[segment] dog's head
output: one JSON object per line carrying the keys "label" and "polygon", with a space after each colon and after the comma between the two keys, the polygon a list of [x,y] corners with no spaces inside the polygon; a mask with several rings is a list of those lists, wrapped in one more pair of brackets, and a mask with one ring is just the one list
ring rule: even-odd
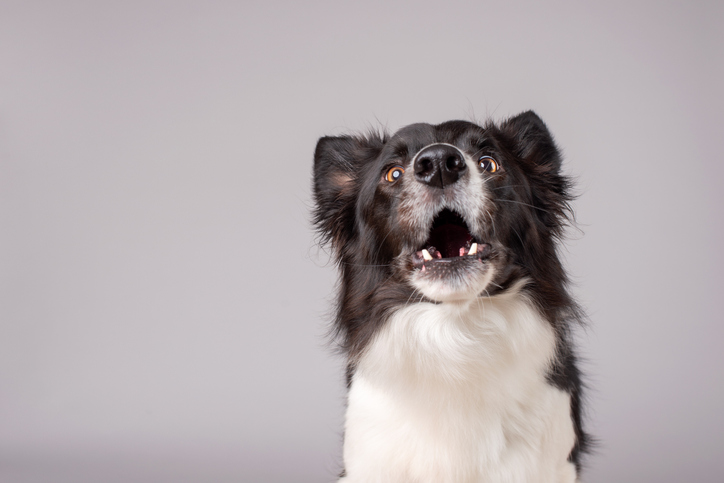
{"label": "dog's head", "polygon": [[398,300],[419,293],[431,301],[444,302],[465,300],[492,295],[523,279],[527,280],[537,298],[547,307],[556,305],[556,297],[567,298],[563,286],[565,278],[555,250],[555,239],[560,236],[568,211],[568,180],[560,174],[561,157],[546,126],[537,115],[528,111],[497,125],[492,123],[482,126],[463,121],[452,121],[437,125],[415,124],[403,128],[391,136],[373,134],[362,136],[325,137],[319,140],[315,153],[314,190],[316,201],[315,224],[325,239],[330,241],[343,275],[341,306],[372,304],[376,292],[383,289],[397,293]]}

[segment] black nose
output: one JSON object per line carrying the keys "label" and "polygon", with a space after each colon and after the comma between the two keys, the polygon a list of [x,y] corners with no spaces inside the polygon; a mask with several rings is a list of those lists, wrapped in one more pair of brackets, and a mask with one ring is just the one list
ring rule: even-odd
{"label": "black nose", "polygon": [[465,161],[460,151],[456,148],[452,146],[443,144],[434,144],[425,148],[418,153],[414,166],[415,176],[417,180],[430,186],[442,189],[456,182],[465,172],[467,168]]}

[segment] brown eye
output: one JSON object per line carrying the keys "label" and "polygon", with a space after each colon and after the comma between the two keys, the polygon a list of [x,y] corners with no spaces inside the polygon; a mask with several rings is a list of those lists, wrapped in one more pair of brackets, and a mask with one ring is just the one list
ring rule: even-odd
{"label": "brown eye", "polygon": [[404,169],[400,166],[394,166],[387,171],[385,175],[385,180],[391,183],[393,183],[400,179],[403,173],[404,173]]}
{"label": "brown eye", "polygon": [[479,159],[478,164],[479,162],[479,167],[490,173],[496,173],[500,168],[500,166],[496,160],[489,156],[484,156]]}

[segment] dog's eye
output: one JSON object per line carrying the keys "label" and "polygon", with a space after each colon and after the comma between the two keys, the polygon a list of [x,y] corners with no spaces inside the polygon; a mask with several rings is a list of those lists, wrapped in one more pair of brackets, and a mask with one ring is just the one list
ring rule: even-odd
{"label": "dog's eye", "polygon": [[500,166],[496,160],[489,156],[483,156],[478,161],[480,168],[481,168],[490,173],[496,173],[500,168]]}
{"label": "dog's eye", "polygon": [[391,183],[395,182],[400,179],[403,173],[404,173],[404,169],[400,166],[394,166],[387,171],[385,175],[385,180]]}

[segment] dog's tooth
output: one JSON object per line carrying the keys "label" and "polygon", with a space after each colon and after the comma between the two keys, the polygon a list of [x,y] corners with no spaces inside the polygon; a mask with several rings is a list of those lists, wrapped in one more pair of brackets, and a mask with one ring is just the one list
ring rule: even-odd
{"label": "dog's tooth", "polygon": [[424,260],[429,261],[433,260],[433,258],[426,248],[422,250],[422,255],[424,259]]}
{"label": "dog's tooth", "polygon": [[463,247],[462,246],[459,250],[459,256],[464,256],[465,254],[465,248]]}
{"label": "dog's tooth", "polygon": [[468,255],[475,255],[477,252],[477,243],[473,243],[470,248]]}

